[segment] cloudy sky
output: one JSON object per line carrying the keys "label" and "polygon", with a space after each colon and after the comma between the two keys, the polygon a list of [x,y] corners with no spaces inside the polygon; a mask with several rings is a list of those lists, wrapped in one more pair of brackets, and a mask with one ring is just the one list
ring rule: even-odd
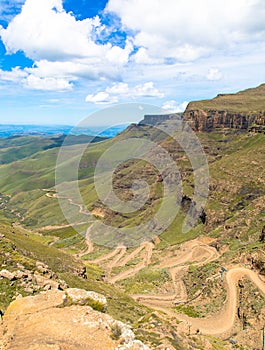
{"label": "cloudy sky", "polygon": [[259,0],[71,0],[0,0],[0,123],[69,124],[74,125],[88,114],[114,104],[132,102],[151,104],[174,111],[182,111],[190,100],[214,97],[219,92],[233,92],[265,82],[265,0]]}

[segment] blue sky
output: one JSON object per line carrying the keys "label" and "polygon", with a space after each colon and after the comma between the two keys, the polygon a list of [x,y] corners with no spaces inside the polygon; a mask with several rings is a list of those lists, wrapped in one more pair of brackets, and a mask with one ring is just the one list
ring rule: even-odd
{"label": "blue sky", "polygon": [[[225,0],[221,1],[203,0],[78,0],[1,0],[0,8],[0,123],[69,124],[74,125],[88,115],[98,110],[120,103],[133,103],[151,104],[172,111],[182,111],[190,100],[214,97],[217,93],[234,92],[242,89],[259,85],[265,81],[265,4],[263,0]],[[113,115],[110,121],[106,120],[106,124],[116,124]],[[98,120],[91,120],[91,124],[97,125]]]}

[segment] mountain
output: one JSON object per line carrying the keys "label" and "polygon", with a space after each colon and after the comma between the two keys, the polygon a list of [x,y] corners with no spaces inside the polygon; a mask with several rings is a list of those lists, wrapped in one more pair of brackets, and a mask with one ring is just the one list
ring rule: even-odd
{"label": "mountain", "polygon": [[257,87],[249,89],[233,94],[220,94],[211,100],[206,100],[190,102],[187,107],[184,114],[184,120],[189,121],[195,131],[209,131],[214,129],[227,128],[248,130],[249,129],[256,132],[265,132],[265,83]]}
{"label": "mountain", "polygon": [[[78,170],[78,186],[83,202],[73,192],[74,182],[70,171],[76,164],[78,150],[82,149],[82,143],[70,143],[66,148],[66,157],[59,166],[64,177],[56,179],[63,184],[63,192],[55,184],[56,164],[60,146],[45,141],[42,149],[20,159],[12,155],[12,139],[6,148],[12,157],[9,162],[0,165],[1,219],[1,235],[0,308],[4,314],[5,340],[3,350],[12,349],[12,337],[7,339],[11,326],[17,327],[13,342],[16,347],[20,338],[25,343],[23,323],[13,323],[10,312],[14,306],[15,313],[21,312],[20,320],[27,319],[27,303],[43,303],[51,294],[66,295],[73,288],[100,293],[107,298],[107,314],[131,327],[137,338],[152,349],[262,349],[262,329],[265,323],[265,180],[265,136],[257,117],[264,118],[262,97],[265,87],[261,86],[231,95],[219,96],[212,100],[189,103],[183,117],[192,126],[206,156],[209,170],[209,193],[205,207],[197,212],[196,180],[193,167],[200,156],[193,147],[188,147],[185,130],[177,113],[164,116],[146,116],[141,123],[131,125],[114,138],[90,144],[82,155]],[[136,150],[132,142],[139,147],[146,141],[159,146],[149,153],[146,159],[134,157],[118,164],[112,174],[112,186],[117,198],[127,203],[140,193],[135,180],[143,180],[149,189],[149,194],[142,206],[133,212],[112,209],[101,200],[94,183],[94,173],[98,160],[112,147],[128,142],[129,150]],[[154,217],[161,207],[162,199],[171,200],[164,193],[164,176],[170,185],[179,182],[180,177],[172,176],[166,166],[160,173],[158,165],[168,155],[175,162],[181,177],[182,192],[173,202],[180,205],[179,211],[172,222],[158,234],[160,228]],[[64,318],[78,309],[82,314],[88,305],[64,305],[60,309],[53,305],[50,311]],[[47,345],[47,333],[43,339],[44,345],[60,349],[76,349],[66,334],[62,343],[53,332],[52,343]],[[112,246],[113,236],[108,236],[108,232],[100,231],[100,235],[93,235],[98,223],[117,228],[119,244]],[[151,223],[148,228],[154,233],[134,246],[127,244],[138,238],[140,224]],[[109,349],[104,341],[109,341],[113,348],[126,349],[126,341],[109,339],[111,328],[102,335],[104,349]],[[182,229],[188,213],[197,217],[196,224],[187,232]],[[63,213],[59,200],[75,220],[70,226]],[[39,331],[35,321],[40,321],[35,309],[32,319],[36,339]],[[127,238],[128,229],[135,229],[136,235]],[[116,159],[109,156],[103,165],[107,165]],[[64,321],[66,333],[72,321]],[[88,340],[94,341],[87,328]],[[104,323],[108,316],[104,314],[101,318]],[[82,333],[86,329],[82,318]],[[98,318],[95,314],[95,322],[98,329]],[[48,311],[42,311],[45,320]],[[78,330],[71,328],[75,335]]]}
{"label": "mountain", "polygon": [[227,112],[240,113],[247,113],[245,114],[254,113],[258,113],[265,110],[265,102],[264,98],[265,94],[265,84],[261,84],[260,86],[254,88],[250,88],[236,93],[230,94],[219,94],[214,98],[210,100],[206,100],[190,102],[187,107],[186,111],[197,109],[208,110],[226,110]]}

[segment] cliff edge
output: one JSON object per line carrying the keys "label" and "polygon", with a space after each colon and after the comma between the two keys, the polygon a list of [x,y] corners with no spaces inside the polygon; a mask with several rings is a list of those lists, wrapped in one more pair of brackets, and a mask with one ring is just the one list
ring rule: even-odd
{"label": "cliff edge", "polygon": [[206,100],[191,102],[188,105],[183,116],[184,121],[189,122],[194,131],[210,131],[216,129],[234,129],[265,133],[265,83],[257,87],[249,89],[233,94],[220,94],[210,100]]}
{"label": "cliff edge", "polygon": [[[104,296],[94,292],[88,292],[82,289],[70,288],[64,291],[54,290],[43,292],[35,296],[30,296],[17,299],[11,303],[5,313],[0,326],[1,335],[0,350],[75,350],[79,349],[88,350],[123,350],[127,349],[136,350],[148,350],[149,348],[140,341],[136,340],[133,332],[126,324],[115,320],[110,316],[103,312],[106,306],[106,300]],[[92,309],[91,305],[91,300],[95,301]]]}

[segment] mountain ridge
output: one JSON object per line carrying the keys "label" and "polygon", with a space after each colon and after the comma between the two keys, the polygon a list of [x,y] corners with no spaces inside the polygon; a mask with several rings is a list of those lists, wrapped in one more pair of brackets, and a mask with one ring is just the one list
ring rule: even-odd
{"label": "mountain ridge", "polygon": [[265,84],[262,84],[257,87],[243,90],[233,94],[219,94],[214,98],[210,100],[205,100],[190,102],[184,112],[183,119],[189,123],[195,131],[211,131],[215,129],[229,129],[246,130],[261,133],[265,133]]}

